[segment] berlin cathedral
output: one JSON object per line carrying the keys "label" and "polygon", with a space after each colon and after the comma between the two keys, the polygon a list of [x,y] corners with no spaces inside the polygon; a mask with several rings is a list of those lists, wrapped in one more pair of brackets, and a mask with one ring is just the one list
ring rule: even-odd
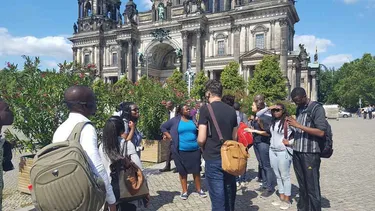
{"label": "berlin cathedral", "polygon": [[[289,91],[296,87],[304,87],[312,101],[317,99],[317,83],[316,74],[319,68],[316,54],[314,62],[310,62],[310,57],[302,43],[294,51],[294,25],[300,20],[296,9],[294,0],[152,0],[152,7],[150,11],[139,12],[135,3],[131,0],[124,2],[117,0],[78,0],[78,19],[74,26],[74,35],[69,39],[73,44],[73,60],[84,65],[95,64],[97,68],[97,73],[105,82],[114,83],[120,78],[126,75],[128,79],[135,81],[145,74],[163,81],[177,68],[184,73],[188,70],[196,73],[202,70],[210,79],[220,79],[221,72],[230,61],[237,61],[240,65],[239,72],[247,82],[253,75],[256,66],[262,59],[264,55],[276,55],[279,59],[281,71],[288,80],[286,85]],[[119,11],[122,3],[126,4],[124,11]]]}

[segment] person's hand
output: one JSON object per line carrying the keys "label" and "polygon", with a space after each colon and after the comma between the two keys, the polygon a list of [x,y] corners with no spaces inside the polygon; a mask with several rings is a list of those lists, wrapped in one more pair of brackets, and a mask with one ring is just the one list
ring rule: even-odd
{"label": "person's hand", "polygon": [[135,123],[133,121],[129,121],[129,128],[131,129],[135,129]]}
{"label": "person's hand", "polygon": [[271,105],[273,106],[269,106],[268,109],[271,110],[277,108],[277,106],[275,105]]}
{"label": "person's hand", "polygon": [[287,117],[287,123],[291,126],[295,127],[296,128],[300,128],[301,126],[295,119],[291,117]]}
{"label": "person's hand", "polygon": [[284,141],[282,141],[285,146],[289,146],[289,140],[285,139],[282,140]]}
{"label": "person's hand", "polygon": [[170,135],[166,134],[168,135],[164,134],[163,136],[163,140],[168,141],[170,141],[172,139]]}
{"label": "person's hand", "polygon": [[117,210],[116,205],[117,204],[109,204],[108,206],[108,210],[111,211],[116,211]]}

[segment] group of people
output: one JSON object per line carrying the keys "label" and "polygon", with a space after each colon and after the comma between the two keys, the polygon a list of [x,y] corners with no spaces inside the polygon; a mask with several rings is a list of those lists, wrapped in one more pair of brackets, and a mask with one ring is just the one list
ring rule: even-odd
{"label": "group of people", "polygon": [[[193,174],[196,191],[200,197],[208,197],[202,188],[201,182],[202,160],[212,210],[217,211],[235,210],[235,205],[237,186],[246,181],[246,174],[237,177],[226,172],[222,169],[221,148],[224,140],[237,140],[237,128],[241,121],[249,125],[245,132],[252,133],[254,141],[253,146],[259,165],[259,179],[263,184],[258,190],[264,198],[273,194],[277,183],[280,200],[271,203],[283,209],[288,209],[291,205],[291,192],[290,169],[292,161],[299,186],[298,210],[305,211],[321,211],[321,200],[319,179],[320,161],[320,154],[319,141],[325,134],[327,124],[323,107],[319,104],[308,99],[304,88],[295,88],[291,94],[291,98],[298,107],[295,119],[288,115],[285,105],[279,104],[267,107],[263,95],[255,95],[251,109],[254,115],[248,118],[240,110],[240,104],[230,97],[222,98],[223,90],[222,84],[216,80],[209,80],[205,87],[205,98],[212,108],[212,115],[205,103],[198,103],[193,109],[187,104],[174,106],[172,101],[166,102],[166,107],[169,112],[169,119],[161,125],[164,140],[170,141],[170,155],[162,172],[171,170],[170,161],[174,160],[181,184],[181,199],[187,200],[189,196],[187,189],[187,174]],[[137,123],[139,119],[139,109],[135,102],[124,102],[116,107],[116,112],[107,120],[103,129],[102,143],[98,146],[98,138],[95,127],[91,124],[85,125],[80,136],[80,144],[90,160],[92,172],[104,181],[108,210],[135,210],[142,205],[146,207],[150,196],[130,202],[118,202],[115,197],[111,181],[111,163],[120,157],[124,157],[124,150],[131,159],[141,170],[142,166],[140,159],[142,148],[141,144],[142,134],[137,128]],[[97,111],[95,93],[89,87],[76,85],[67,89],[64,94],[64,100],[70,112],[68,119],[58,127],[53,137],[53,143],[65,141],[77,123],[84,122],[90,122],[89,117]],[[13,117],[8,106],[0,100],[0,126],[12,124]],[[222,136],[221,140],[212,119],[215,119]],[[314,107],[312,115],[306,111]]]}
{"label": "group of people", "polygon": [[[325,117],[325,111],[321,104],[309,100],[303,88],[295,88],[291,94],[291,98],[297,106],[296,119],[289,115],[285,105],[280,103],[267,107],[263,95],[255,95],[251,109],[254,114],[248,118],[240,110],[240,104],[236,102],[233,96],[222,96],[223,88],[220,82],[215,80],[209,80],[206,85],[205,99],[212,106],[214,118],[210,114],[207,105],[201,103],[195,108],[197,112],[191,112],[191,108],[186,103],[175,107],[169,102],[170,119],[160,127],[165,139],[171,141],[171,152],[180,180],[182,189],[180,198],[184,200],[188,199],[187,184],[187,175],[192,173],[197,193],[202,197],[207,197],[201,187],[200,166],[202,160],[205,164],[204,169],[208,191],[211,201],[212,210],[235,210],[236,189],[246,182],[246,174],[236,177],[222,170],[221,150],[222,142],[214,125],[213,119],[215,118],[222,134],[224,140],[237,140],[237,128],[241,121],[248,125],[245,131],[252,134],[254,141],[253,145],[246,146],[248,149],[253,146],[259,165],[259,172],[258,176],[261,186],[257,191],[261,192],[261,196],[266,198],[274,194],[277,185],[280,200],[272,201],[273,205],[285,210],[291,207],[291,164],[293,164],[299,186],[298,210],[315,211],[321,210],[321,199],[319,178],[320,168],[320,143],[326,133],[328,124]],[[162,172],[171,170],[170,159],[168,159],[165,168],[160,170]]]}
{"label": "group of people", "polygon": [[[370,105],[366,107],[365,107],[361,109],[360,108],[360,112],[359,114],[363,114],[363,118],[366,119],[367,119],[367,117],[368,115],[368,119],[372,119],[373,117],[373,112],[375,112],[375,105]],[[357,115],[359,116],[361,115]]]}

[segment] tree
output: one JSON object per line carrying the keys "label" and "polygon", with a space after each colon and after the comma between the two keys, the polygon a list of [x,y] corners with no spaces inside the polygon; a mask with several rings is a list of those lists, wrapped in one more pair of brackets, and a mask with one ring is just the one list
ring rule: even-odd
{"label": "tree", "polygon": [[194,97],[192,98],[203,100],[203,99],[205,95],[205,85],[208,80],[209,80],[207,76],[205,76],[204,71],[200,71],[196,76],[196,77],[194,81],[193,87],[191,91],[191,97]]}
{"label": "tree", "polygon": [[256,67],[255,73],[253,78],[251,78],[248,85],[249,95],[253,96],[257,94],[263,94],[268,101],[273,102],[279,100],[283,100],[286,98],[287,94],[286,84],[286,80],[282,73],[280,69],[278,60],[276,56],[270,56],[266,55],[263,59]]}
{"label": "tree", "polygon": [[184,74],[177,70],[174,70],[171,76],[166,80],[167,84],[168,87],[181,92],[186,93],[187,91],[187,85],[184,79]]}
{"label": "tree", "polygon": [[375,92],[374,94],[375,86],[375,58],[370,54],[364,54],[361,59],[357,59],[349,63],[345,63],[334,76],[334,85],[332,94],[327,98],[330,102],[339,104],[344,107],[349,109],[353,109],[358,108],[358,102],[360,97],[362,100],[362,105],[367,105],[375,103]]}
{"label": "tree", "polygon": [[329,96],[332,96],[333,94],[334,76],[335,72],[335,68],[329,68],[331,69],[321,70],[319,71],[317,75],[318,80],[318,101],[324,103],[329,102]]}
{"label": "tree", "polygon": [[236,96],[236,98],[240,97],[241,98],[243,96],[245,87],[245,82],[242,76],[238,74],[240,73],[238,72],[239,68],[239,64],[233,61],[226,65],[222,73],[221,74],[221,82],[223,86],[224,90],[224,94],[228,94]]}

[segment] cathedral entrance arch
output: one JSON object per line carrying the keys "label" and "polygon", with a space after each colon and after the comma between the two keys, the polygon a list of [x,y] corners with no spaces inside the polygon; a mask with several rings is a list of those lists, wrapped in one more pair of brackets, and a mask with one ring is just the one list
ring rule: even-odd
{"label": "cathedral entrance arch", "polygon": [[164,42],[154,41],[148,45],[145,52],[146,62],[146,71],[149,76],[153,77],[158,78],[163,81],[171,75],[175,69],[179,67],[180,65],[177,54],[177,51],[180,49],[178,45],[172,41],[168,40],[162,41]]}

